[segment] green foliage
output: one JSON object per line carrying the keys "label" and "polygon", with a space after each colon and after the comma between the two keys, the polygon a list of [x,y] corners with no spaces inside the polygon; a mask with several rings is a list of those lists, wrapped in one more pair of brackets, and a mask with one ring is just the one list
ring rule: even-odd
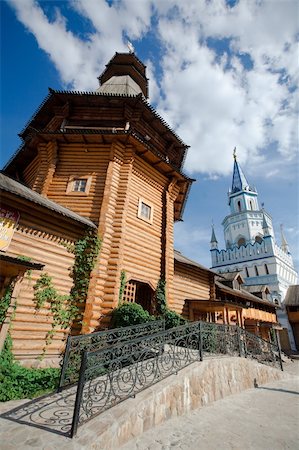
{"label": "green foliage", "polygon": [[33,259],[32,258],[24,255],[19,255],[18,254],[17,259],[24,262],[29,262]]}
{"label": "green foliage", "polygon": [[[45,340],[46,345],[48,345],[52,342],[56,327],[63,329],[68,328],[73,319],[74,313],[74,308],[70,301],[70,297],[68,296],[59,294],[53,285],[52,278],[47,273],[43,273],[38,279],[33,287],[34,291],[35,308],[38,310],[48,304],[53,318],[51,326],[53,328],[47,332]],[[45,347],[42,352],[45,353]]]}
{"label": "green foliage", "polygon": [[118,304],[120,305],[122,301],[125,288],[126,282],[126,273],[123,269],[121,272],[120,281],[119,297],[119,301]]}
{"label": "green foliage", "polygon": [[34,292],[35,308],[38,310],[44,306],[46,302],[50,303],[56,298],[58,294],[52,283],[52,277],[50,277],[47,273],[43,273],[36,282],[33,288]]}
{"label": "green foliage", "polygon": [[47,392],[55,390],[58,384],[60,370],[52,368],[44,369],[23,368],[17,361],[15,361],[11,351],[12,347],[12,342],[9,333],[4,343],[4,347],[0,355],[0,402],[16,399],[27,398],[32,398]]}
{"label": "green foliage", "polygon": [[212,325],[211,327],[205,329],[204,333],[202,333],[202,341],[203,349],[208,352],[213,353],[215,353],[217,349],[218,340],[216,327]]}
{"label": "green foliage", "polygon": [[[77,241],[74,247],[75,259],[73,269],[71,275],[73,279],[73,285],[69,296],[59,294],[53,284],[52,279],[47,273],[43,273],[36,282],[34,286],[34,294],[35,306],[37,310],[48,304],[53,317],[52,328],[47,334],[45,340],[47,346],[52,342],[56,328],[66,329],[76,320],[81,319],[82,315],[79,304],[84,304],[86,300],[88,292],[90,273],[94,266],[100,247],[100,240],[93,232],[88,231],[85,236]],[[45,353],[45,347],[42,352]]]}
{"label": "green foliage", "polygon": [[122,305],[116,308],[112,312],[112,319],[111,324],[112,328],[115,328],[128,326],[135,325],[148,322],[156,319],[141,307],[143,306],[136,303],[123,303]]}
{"label": "green foliage", "polygon": [[67,302],[69,300],[69,296],[59,294],[55,288],[53,284],[52,279],[46,272],[40,276],[33,288],[34,290],[34,298],[36,305],[36,309],[38,310],[44,306],[46,302],[49,304],[53,317],[52,327],[54,328],[58,326],[63,329],[67,328],[70,324],[72,317],[73,308],[71,304]]}
{"label": "green foliage", "polygon": [[156,299],[156,309],[158,314],[163,314],[167,311],[166,292],[165,293],[166,284],[165,280],[161,279],[158,282],[156,291],[155,295]]}
{"label": "green foliage", "polygon": [[4,294],[0,301],[0,325],[3,323],[6,317],[6,314],[9,307],[11,303],[11,298],[13,290],[14,284],[15,283],[11,283],[6,289]]}
{"label": "green foliage", "polygon": [[165,329],[168,329],[182,325],[186,324],[186,320],[180,315],[174,311],[167,309],[161,317],[161,318],[165,320]]}
{"label": "green foliage", "polygon": [[179,326],[185,324],[186,320],[180,315],[174,311],[170,310],[167,306],[166,295],[166,284],[165,280],[161,279],[158,282],[155,295],[156,299],[156,310],[160,317],[158,317],[165,320],[165,328],[167,329]]}
{"label": "green foliage", "polygon": [[[74,248],[75,260],[71,275],[73,279],[73,286],[70,294],[73,304],[84,304],[87,298],[88,292],[90,275],[95,265],[96,259],[99,253],[101,245],[101,241],[97,235],[93,231],[89,230],[83,238],[77,241]],[[78,320],[81,317],[77,317]]]}

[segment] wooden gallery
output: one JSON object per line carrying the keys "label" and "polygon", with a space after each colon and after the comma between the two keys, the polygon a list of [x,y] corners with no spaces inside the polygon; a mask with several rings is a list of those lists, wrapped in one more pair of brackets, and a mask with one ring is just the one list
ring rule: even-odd
{"label": "wooden gallery", "polygon": [[[51,91],[20,134],[23,144],[1,173],[1,301],[2,321],[0,335],[1,347],[9,330],[13,341],[13,352],[17,358],[27,364],[35,363],[43,353],[43,365],[56,364],[63,349],[67,333],[88,333],[108,326],[109,314],[121,301],[138,303],[151,313],[155,313],[155,293],[159,280],[165,280],[168,307],[190,320],[206,320],[221,323],[238,324],[268,339],[270,328],[277,322],[275,306],[267,298],[267,291],[256,295],[242,289],[242,279],[240,275],[221,276],[174,251],[173,232],[174,222],[181,220],[192,180],[182,172],[187,147],[148,103],[148,81],[143,63],[133,54],[116,53],[99,78],[100,87],[94,92]],[[67,304],[69,296],[79,298],[82,321],[74,320],[70,329],[65,326],[61,305],[67,305],[67,311],[71,314],[73,305]]]}

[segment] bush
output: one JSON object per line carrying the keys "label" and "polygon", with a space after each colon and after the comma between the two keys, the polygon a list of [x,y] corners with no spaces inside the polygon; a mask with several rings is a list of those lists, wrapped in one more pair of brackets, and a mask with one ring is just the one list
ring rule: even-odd
{"label": "bush", "polygon": [[156,309],[158,314],[163,314],[167,311],[166,292],[165,293],[166,286],[166,282],[162,279],[161,278],[158,282],[156,291],[155,295],[156,299]]}
{"label": "bush", "polygon": [[10,335],[6,339],[3,349],[0,356],[0,401],[2,402],[15,399],[32,398],[45,393],[56,389],[58,385],[60,369],[51,368],[43,369],[26,368],[21,366],[14,358],[11,352],[12,345]]}
{"label": "bush", "polygon": [[160,317],[165,320],[165,329],[168,329],[182,325],[186,324],[186,320],[180,315],[174,311],[167,309],[166,310],[162,316]]}
{"label": "bush", "polygon": [[150,321],[155,320],[155,317],[151,316],[147,311],[142,308],[142,306],[136,303],[123,303],[122,305],[116,308],[112,311],[112,315],[111,326],[113,328],[123,327],[145,323]]}

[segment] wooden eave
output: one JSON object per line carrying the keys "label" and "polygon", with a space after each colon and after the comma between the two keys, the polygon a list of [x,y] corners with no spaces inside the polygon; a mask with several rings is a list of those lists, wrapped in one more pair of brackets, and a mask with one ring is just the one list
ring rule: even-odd
{"label": "wooden eave", "polygon": [[5,265],[14,267],[17,271],[21,269],[24,271],[32,269],[33,270],[42,270],[45,265],[45,264],[34,261],[25,260],[21,257],[17,257],[8,253],[6,253],[0,252],[0,256],[1,268],[2,270],[4,263]]}
{"label": "wooden eave", "polygon": [[95,143],[103,142],[102,137],[107,145],[117,140],[125,144],[131,142],[135,149],[137,155],[143,158],[144,160],[169,179],[176,178],[180,191],[174,203],[174,214],[177,221],[182,220],[184,208],[192,182],[195,180],[188,177],[168,161],[166,156],[159,152],[149,143],[141,139],[139,135],[135,133],[133,129],[126,131],[123,129],[78,129],[76,128],[63,131],[55,131],[37,130],[33,138],[35,141],[35,148],[39,139],[45,142],[53,141],[70,144],[73,143],[80,143],[84,142],[85,145]]}
{"label": "wooden eave", "polygon": [[174,259],[175,265],[179,265],[186,266],[191,270],[197,269],[196,270],[202,271],[214,277],[218,274],[211,269],[210,269],[186,257],[176,250],[174,252]]}
{"label": "wooden eave", "polygon": [[[18,194],[1,189],[0,188],[2,204],[13,205],[16,210],[25,211],[40,215],[40,217],[44,217],[48,216],[50,220],[59,220],[60,228],[65,231],[70,227],[74,228],[75,227],[84,230],[88,227],[95,229],[97,228],[95,224],[88,219],[66,208],[61,205],[40,196],[45,203],[38,203],[35,201]],[[35,196],[40,195],[33,191],[32,191]],[[55,210],[52,205],[56,206]]]}
{"label": "wooden eave", "polygon": [[213,300],[190,299],[186,299],[185,302],[191,303],[194,306],[209,308],[210,310],[219,311],[226,307],[229,309],[237,310],[247,309],[247,306],[242,304],[226,301],[221,300],[217,299]]}
{"label": "wooden eave", "polygon": [[277,309],[277,305],[261,299],[249,293],[245,292],[244,291],[230,288],[216,281],[215,283],[216,287],[216,289],[223,293],[228,294],[233,297],[243,299],[254,304],[255,303],[260,304],[266,307],[273,309]]}
{"label": "wooden eave", "polygon": [[[179,164],[175,169],[179,171],[183,164],[188,146],[182,141],[163,119],[146,100],[141,94],[136,96],[104,94],[96,92],[56,91],[49,89],[49,93],[22,131],[20,136],[24,142],[4,167],[5,171],[12,175],[16,173],[26,165],[30,163],[37,153],[35,138],[36,132],[42,130],[46,131],[49,124],[54,117],[60,118],[62,120],[69,117],[73,120],[80,120],[80,117],[76,118],[73,114],[77,107],[95,108],[95,111],[101,109],[106,109],[106,115],[111,109],[111,113],[118,103],[122,109],[127,103],[134,112],[139,110],[144,119],[157,134],[161,139],[161,153],[165,153],[166,158],[168,149],[174,150],[177,154],[176,158]],[[136,128],[134,133],[138,134],[138,120],[132,118],[132,126]],[[122,116],[121,120],[125,121],[124,113],[123,111]],[[143,139],[147,136],[140,136]]]}
{"label": "wooden eave", "polygon": [[[115,53],[108,63],[105,65],[106,69],[102,72],[98,78],[100,81],[107,71],[107,68],[113,64],[117,61],[120,65],[121,64],[127,65],[128,64],[127,60],[129,55],[127,54],[129,53],[121,53],[115,52]],[[134,59],[134,63],[136,66],[139,72],[145,77],[146,73],[146,67],[143,63],[137,56],[135,53],[130,54],[130,59]]]}

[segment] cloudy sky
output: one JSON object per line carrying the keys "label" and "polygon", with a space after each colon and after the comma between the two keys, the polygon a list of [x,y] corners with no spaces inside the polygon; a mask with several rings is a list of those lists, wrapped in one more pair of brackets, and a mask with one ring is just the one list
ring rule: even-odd
{"label": "cloudy sky", "polygon": [[283,224],[297,267],[299,262],[298,185],[298,78],[299,2],[295,0],[80,0],[59,1],[9,0],[0,2],[1,14],[1,131],[1,165],[4,165],[20,144],[17,135],[46,95],[48,87],[59,89],[92,90],[98,87],[97,77],[116,51],[128,51],[126,44],[129,39],[133,43],[137,55],[147,66],[147,74],[150,79],[150,102],[190,147],[184,170],[198,181],[193,186],[185,212],[184,222],[176,225],[176,247],[209,267],[210,263],[209,246],[211,221],[214,220],[217,239],[223,243],[221,222],[228,213],[227,192],[231,179],[233,163],[232,152],[236,145],[240,163],[250,182],[257,187],[259,198],[273,218],[276,234],[279,242],[279,224]]}

